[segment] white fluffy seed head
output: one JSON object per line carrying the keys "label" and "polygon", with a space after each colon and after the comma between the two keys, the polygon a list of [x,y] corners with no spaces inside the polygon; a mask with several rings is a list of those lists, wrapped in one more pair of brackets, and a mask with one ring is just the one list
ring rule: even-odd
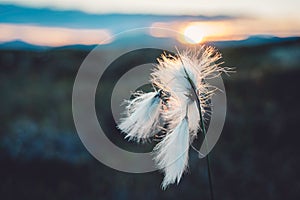
{"label": "white fluffy seed head", "polygon": [[[227,69],[220,66],[221,55],[214,47],[201,46],[200,48],[191,50],[184,51],[175,56],[163,54],[151,74],[151,83],[161,91],[168,95],[167,100],[158,95],[160,92],[152,92],[145,94],[137,94],[135,99],[128,101],[126,117],[122,118],[119,127],[126,135],[129,140],[144,141],[162,129],[158,124],[162,121],[168,126],[163,130],[167,133],[155,147],[153,151],[156,166],[164,172],[165,176],[161,188],[166,189],[168,185],[177,182],[177,185],[188,165],[188,150],[191,143],[197,136],[198,131],[200,128],[200,116],[210,114],[207,108],[211,106],[208,101],[214,93],[215,87],[208,84],[207,80],[218,76],[223,72],[228,73]],[[200,115],[196,100],[200,100],[201,115]]]}
{"label": "white fluffy seed head", "polygon": [[[201,46],[200,48],[191,50],[186,50],[176,56],[164,54],[158,59],[158,63],[151,74],[151,82],[159,88],[169,93],[171,97],[168,102],[170,108],[163,114],[165,121],[172,121],[180,118],[180,115],[185,115],[186,110],[186,106],[188,106],[188,110],[190,129],[190,133],[194,136],[196,136],[199,126],[199,122],[200,118],[198,109],[196,105],[195,98],[200,98],[202,117],[211,105],[208,103],[216,88],[208,84],[206,80],[218,76],[223,72],[227,72],[225,68],[221,67],[222,62],[219,62],[222,56],[215,48],[207,46]],[[193,89],[187,77],[193,82],[196,90],[196,94],[193,93]]]}
{"label": "white fluffy seed head", "polygon": [[203,117],[209,106],[208,101],[211,97],[215,88],[208,84],[206,80],[218,76],[223,72],[227,72],[225,68],[220,67],[221,54],[217,52],[215,48],[203,46],[196,50],[186,50],[176,56],[168,55],[164,54],[158,61],[158,63],[151,74],[151,83],[171,95],[167,103],[167,109],[163,110],[162,116],[167,124],[168,123],[167,133],[165,137],[154,149],[154,159],[158,168],[164,171],[165,177],[162,183],[162,188],[165,189],[171,183],[179,182],[182,175],[187,168],[188,154],[187,150],[195,137],[196,139],[200,123],[200,116],[196,101],[196,97],[200,100],[201,114]]}
{"label": "white fluffy seed head", "polygon": [[178,53],[178,56],[174,56],[165,54],[164,53],[160,59],[158,59],[158,64],[157,64],[151,75],[151,81],[153,84],[166,91],[170,91],[181,93],[190,90],[191,86],[185,78],[184,67],[188,75],[194,83],[199,91],[205,92],[208,85],[204,80],[212,78],[219,75],[223,72],[226,72],[226,69],[219,66],[223,63],[219,62],[222,57],[220,53],[214,48],[209,46],[202,46],[198,49],[190,50],[186,50],[181,53]]}

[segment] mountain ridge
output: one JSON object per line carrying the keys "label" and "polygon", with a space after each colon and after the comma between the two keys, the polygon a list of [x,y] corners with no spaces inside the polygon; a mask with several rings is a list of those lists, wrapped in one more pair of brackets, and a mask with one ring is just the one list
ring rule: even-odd
{"label": "mountain ridge", "polygon": [[[287,37],[283,38],[271,36],[251,36],[244,40],[220,41],[215,41],[204,43],[206,44],[215,46],[219,48],[234,47],[240,47],[255,46],[271,44],[283,42],[296,41],[300,41],[300,37]],[[91,50],[97,46],[97,44],[89,45],[79,44],[75,44],[55,47],[38,45],[28,43],[21,40],[14,40],[12,41],[0,43],[0,50],[30,50],[34,51],[43,50],[71,50],[69,49],[78,50]],[[160,42],[160,44],[170,45],[173,41],[175,45],[175,40],[171,38],[165,39],[155,38],[151,36],[144,35],[134,36],[126,38],[118,39],[111,43],[98,46],[101,48],[117,48],[130,47],[134,47],[137,42],[142,40],[143,44],[155,46],[155,42]]]}

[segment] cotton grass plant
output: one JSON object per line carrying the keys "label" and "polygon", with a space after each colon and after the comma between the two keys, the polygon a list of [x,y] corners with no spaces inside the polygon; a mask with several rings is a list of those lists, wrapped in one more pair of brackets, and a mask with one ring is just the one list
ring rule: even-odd
{"label": "cotton grass plant", "polygon": [[[227,72],[227,68],[221,67],[221,55],[215,48],[208,46],[202,46],[197,49],[187,50],[180,52],[178,50],[176,55],[164,54],[160,57],[151,74],[150,81],[153,87],[154,92],[145,93],[139,92],[134,93],[135,98],[131,100],[126,100],[126,107],[125,116],[120,120],[119,129],[124,133],[126,139],[141,142],[151,141],[152,138],[159,138],[159,141],[153,150],[154,160],[158,169],[162,170],[165,175],[161,185],[164,190],[171,184],[180,182],[181,177],[188,167],[188,152],[192,143],[200,131],[205,135],[206,133],[204,116],[208,116],[211,105],[209,100],[217,88],[209,84],[206,80],[213,78]],[[213,197],[209,160],[207,156],[207,160],[211,191],[211,196]]]}

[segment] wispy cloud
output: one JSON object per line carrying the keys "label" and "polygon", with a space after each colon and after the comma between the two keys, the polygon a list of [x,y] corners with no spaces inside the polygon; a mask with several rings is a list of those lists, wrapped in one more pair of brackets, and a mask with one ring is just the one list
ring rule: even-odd
{"label": "wispy cloud", "polygon": [[140,27],[151,26],[151,24],[158,21],[162,22],[181,21],[212,21],[229,20],[233,20],[237,18],[236,16],[223,15],[209,16],[200,15],[196,16],[190,16],[186,15],[182,16],[170,15],[149,15],[144,14],[140,15],[134,14],[129,15],[127,14],[90,14],[78,11],[65,11],[53,10],[44,8],[42,9],[22,7],[10,5],[0,5],[0,23],[30,24],[42,26],[48,26],[70,28],[76,28],[93,29],[104,28],[109,29],[113,32],[119,32],[127,29]]}

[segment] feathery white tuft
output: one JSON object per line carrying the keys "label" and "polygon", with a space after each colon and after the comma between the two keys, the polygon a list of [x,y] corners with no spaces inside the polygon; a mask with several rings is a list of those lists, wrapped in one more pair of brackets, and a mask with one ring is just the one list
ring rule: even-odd
{"label": "feathery white tuft", "polygon": [[198,109],[195,100],[188,105],[188,110],[189,128],[190,133],[191,137],[190,142],[191,144],[192,142],[197,136],[198,131],[200,127],[200,117]]}
{"label": "feathery white tuft", "polygon": [[161,106],[161,100],[158,92],[151,92],[147,93],[135,93],[136,97],[132,100],[126,101],[128,104],[126,107],[126,117],[122,118],[120,124],[117,126],[127,135],[124,137],[130,140],[134,140],[138,142],[145,141],[150,137],[154,135],[158,125]]}
{"label": "feathery white tuft", "polygon": [[[208,113],[206,108],[212,106],[207,103],[213,94],[216,88],[208,84],[205,80],[218,76],[223,72],[227,72],[225,68],[219,66],[223,63],[218,62],[222,57],[220,53],[213,47],[207,46],[202,46],[198,49],[184,51],[176,56],[163,54],[159,60],[158,58],[158,63],[151,74],[151,82],[159,88],[169,93],[173,99],[179,101],[176,106],[173,106],[174,102],[172,99],[168,102],[172,108],[168,109],[167,114],[163,114],[165,121],[177,120],[178,114],[173,114],[178,112],[176,107],[181,107],[181,112],[185,113],[186,109],[185,109],[188,104],[188,109],[189,127],[191,136],[191,141],[196,137],[199,127],[200,117],[198,108],[195,99],[198,98],[200,102],[202,116]],[[192,82],[194,86],[194,89],[190,82]],[[196,93],[192,90],[195,89]]]}
{"label": "feathery white tuft", "polygon": [[[167,54],[162,55],[161,59],[158,59],[158,63],[155,68],[151,74],[151,82],[159,88],[172,94],[176,94],[179,99],[184,101],[188,100],[185,95],[189,95],[192,87],[187,78],[187,74],[191,80],[194,84],[197,90],[197,97],[201,100],[201,104],[202,103],[206,102],[214,88],[205,81],[205,79],[210,79],[214,77],[218,76],[223,72],[227,72],[226,68],[221,67],[222,62],[218,62],[222,57],[220,53],[214,48],[209,46],[203,46],[197,50],[187,50],[180,53],[178,51],[178,56],[166,55]],[[200,96],[200,94],[206,94],[206,96]]]}
{"label": "feathery white tuft", "polygon": [[162,189],[166,189],[168,185],[176,182],[178,184],[182,176],[188,165],[189,140],[189,135],[188,120],[185,116],[177,125],[177,126],[166,135],[162,141],[155,146],[154,150],[155,158],[154,158],[158,168],[164,171],[165,176],[162,185]]}

